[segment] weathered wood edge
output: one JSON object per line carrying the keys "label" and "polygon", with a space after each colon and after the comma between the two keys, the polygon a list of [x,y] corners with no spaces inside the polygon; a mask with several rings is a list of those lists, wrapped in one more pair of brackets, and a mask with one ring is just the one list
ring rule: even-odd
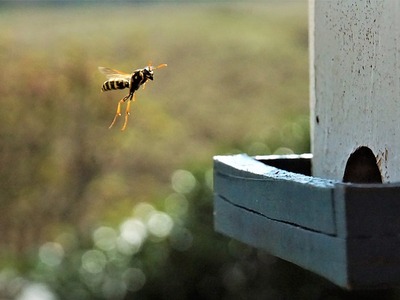
{"label": "weathered wood edge", "polygon": [[[312,155],[287,155],[279,156],[275,155],[251,157],[241,154],[242,155],[218,156],[214,157],[215,183],[215,192],[239,206],[256,211],[268,217],[329,234],[336,234],[342,237],[358,237],[399,235],[400,231],[400,183],[376,184],[361,184],[345,183],[317,178],[290,172],[267,165],[268,161],[287,160],[310,159]],[[263,163],[257,161],[263,159]]]}
{"label": "weathered wood edge", "polygon": [[347,274],[346,251],[346,241],[342,239],[324,234],[306,230],[300,227],[269,219],[264,216],[258,214],[236,206],[217,195],[215,197],[215,207],[214,211],[215,215],[215,230],[257,248],[263,249],[273,255],[296,264],[302,267],[318,274],[328,279],[337,285],[345,287],[348,282]]}
{"label": "weathered wood edge", "polygon": [[290,223],[316,231],[332,235],[336,234],[335,216],[333,202],[333,192],[334,184],[330,181],[324,181],[318,178],[314,180],[312,177],[285,171],[262,163],[246,155],[235,155],[231,156],[218,156],[214,158],[214,192],[236,205],[256,212],[274,220]]}
{"label": "weathered wood edge", "polygon": [[274,179],[279,179],[301,183],[306,183],[318,187],[334,187],[336,181],[323,179],[315,177],[295,173],[280,169],[258,161],[260,159],[267,161],[267,160],[282,159],[310,159],[310,154],[296,155],[281,155],[261,156],[251,157],[245,154],[237,154],[235,155],[214,156],[214,165],[219,166],[222,173],[225,173],[224,168],[226,165],[228,171],[235,175],[236,169],[241,174],[245,172],[251,173],[256,179],[258,174],[261,178],[265,178],[265,176],[269,176]]}

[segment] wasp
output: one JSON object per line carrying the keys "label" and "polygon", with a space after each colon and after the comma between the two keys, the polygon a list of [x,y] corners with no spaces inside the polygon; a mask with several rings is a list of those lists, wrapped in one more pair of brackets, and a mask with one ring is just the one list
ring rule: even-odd
{"label": "wasp", "polygon": [[103,92],[112,90],[116,90],[128,88],[129,90],[129,94],[122,98],[118,103],[116,113],[114,118],[109,128],[113,126],[119,116],[121,116],[121,105],[128,100],[126,107],[125,118],[123,126],[121,130],[125,130],[128,122],[128,118],[130,114],[130,105],[132,100],[135,101],[135,93],[142,85],[144,90],[144,88],[149,79],[153,80],[154,73],[153,71],[167,66],[167,64],[161,64],[156,67],[153,67],[150,62],[146,67],[134,71],[130,74],[122,72],[118,70],[113,69],[104,67],[98,67],[99,71],[105,75],[107,79],[103,84],[101,90]]}

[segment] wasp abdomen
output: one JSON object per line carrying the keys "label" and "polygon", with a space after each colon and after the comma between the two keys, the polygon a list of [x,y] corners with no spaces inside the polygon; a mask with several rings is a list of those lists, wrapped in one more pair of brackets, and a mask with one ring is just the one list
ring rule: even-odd
{"label": "wasp abdomen", "polygon": [[104,82],[101,90],[104,92],[105,91],[122,89],[129,88],[129,82],[128,80],[116,79],[114,80],[108,80]]}

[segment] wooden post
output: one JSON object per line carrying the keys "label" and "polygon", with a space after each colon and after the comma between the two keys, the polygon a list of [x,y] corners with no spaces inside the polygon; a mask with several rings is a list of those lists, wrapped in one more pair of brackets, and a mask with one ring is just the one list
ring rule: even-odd
{"label": "wooden post", "polygon": [[[310,26],[311,127],[313,162],[313,175],[318,177],[339,180],[344,178],[346,165],[352,153],[358,154],[357,149],[371,150],[375,159],[372,163],[377,166],[383,182],[391,182],[400,181],[400,10],[400,2],[396,0],[375,1],[333,0],[325,1],[309,0]],[[349,172],[376,172],[373,164],[370,169],[353,170],[357,165],[349,164]],[[368,180],[349,178],[350,182],[368,182]],[[363,174],[367,177],[374,176],[369,174]]]}
{"label": "wooden post", "polygon": [[338,285],[350,289],[386,288],[400,285],[400,132],[398,121],[400,109],[400,0],[367,0],[363,1],[347,0],[310,0],[310,42],[312,155],[249,157],[245,155],[223,156],[214,157],[215,229],[220,232],[296,264],[323,276]]}

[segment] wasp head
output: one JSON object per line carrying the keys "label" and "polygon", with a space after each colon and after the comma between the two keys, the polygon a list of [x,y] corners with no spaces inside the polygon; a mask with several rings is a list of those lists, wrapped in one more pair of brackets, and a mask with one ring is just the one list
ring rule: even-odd
{"label": "wasp head", "polygon": [[154,75],[153,68],[150,66],[148,66],[143,69],[143,74],[145,77],[146,78],[152,80],[153,80],[153,73]]}

